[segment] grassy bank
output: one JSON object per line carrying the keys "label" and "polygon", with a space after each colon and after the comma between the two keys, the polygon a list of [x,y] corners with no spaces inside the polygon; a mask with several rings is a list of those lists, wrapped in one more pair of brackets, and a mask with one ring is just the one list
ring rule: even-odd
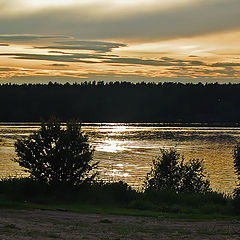
{"label": "grassy bank", "polygon": [[50,187],[27,178],[19,179],[6,179],[0,181],[0,206],[3,208],[14,208],[18,209],[25,208],[34,208],[67,210],[81,212],[108,214],[151,216],[160,216],[184,218],[202,218],[206,219],[219,218],[238,218],[239,211],[238,208],[238,201],[215,192],[204,194],[188,194],[184,193],[178,194],[167,191],[152,191],[138,192],[132,189],[126,184],[121,182],[113,183],[96,183],[90,185],[86,184],[76,187],[71,188],[62,186],[60,187]]}

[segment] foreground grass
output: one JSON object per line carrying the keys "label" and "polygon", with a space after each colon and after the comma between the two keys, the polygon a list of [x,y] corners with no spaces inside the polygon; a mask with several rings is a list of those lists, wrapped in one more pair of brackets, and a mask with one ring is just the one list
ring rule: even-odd
{"label": "foreground grass", "polygon": [[135,216],[163,218],[171,218],[175,219],[192,221],[205,220],[236,220],[240,221],[240,216],[235,215],[213,214],[191,213],[170,213],[157,211],[145,210],[132,209],[126,208],[109,207],[103,206],[105,207],[91,205],[81,204],[83,203],[75,204],[51,204],[49,205],[43,204],[26,203],[10,201],[12,202],[0,201],[0,209],[9,209],[22,210],[20,209],[32,210],[37,209],[55,211],[67,211],[80,213],[87,214],[89,213],[105,215],[112,215],[131,216]]}
{"label": "foreground grass", "polygon": [[146,216],[155,217],[161,217],[197,220],[202,219],[240,219],[240,214],[238,217],[238,202],[219,193],[199,194],[177,194],[170,192],[149,191],[140,193],[130,188],[128,185],[121,182],[115,183],[98,183],[90,185],[83,185],[79,187],[69,189],[64,187],[54,188],[43,185],[26,178],[21,179],[10,179],[0,181],[0,208],[21,209],[40,209],[65,211],[71,211],[85,213],[112,214],[121,215]]}

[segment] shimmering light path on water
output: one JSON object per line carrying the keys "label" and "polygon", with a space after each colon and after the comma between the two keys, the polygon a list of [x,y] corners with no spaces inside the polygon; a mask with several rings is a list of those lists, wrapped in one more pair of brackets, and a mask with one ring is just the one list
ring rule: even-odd
{"label": "shimmering light path on water", "polygon": [[[174,147],[184,156],[186,161],[192,158],[203,159],[212,187],[216,190],[231,193],[236,185],[237,178],[234,172],[232,155],[234,146],[240,139],[240,128],[222,127],[204,127],[200,126],[184,127],[169,127],[159,124],[84,124],[83,129],[89,136],[89,140],[95,148],[94,160],[100,161],[101,178],[111,180],[123,180],[136,187],[141,187],[147,172],[150,170],[152,160],[159,155],[159,149]],[[22,136],[27,135],[40,127],[38,125],[28,124],[0,124],[0,176],[5,177],[11,175],[26,175],[19,166],[11,161],[14,156],[14,143],[16,139]]]}

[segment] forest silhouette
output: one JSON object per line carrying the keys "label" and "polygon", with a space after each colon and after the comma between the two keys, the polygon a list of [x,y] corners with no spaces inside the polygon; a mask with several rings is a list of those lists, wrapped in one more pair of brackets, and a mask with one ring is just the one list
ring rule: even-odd
{"label": "forest silhouette", "polygon": [[152,83],[110,82],[106,83],[102,81],[100,82],[85,82],[78,84],[62,84],[49,82],[48,84],[4,84],[0,85],[0,100],[1,104],[0,121],[4,122],[23,121],[34,121],[38,122],[42,119],[48,119],[52,116],[60,117],[62,120],[75,119],[79,119],[85,122],[156,122],[183,123],[236,123],[240,122],[240,84],[229,84],[208,83],[204,84],[200,83],[196,84],[189,83],[185,84],[181,83]]}

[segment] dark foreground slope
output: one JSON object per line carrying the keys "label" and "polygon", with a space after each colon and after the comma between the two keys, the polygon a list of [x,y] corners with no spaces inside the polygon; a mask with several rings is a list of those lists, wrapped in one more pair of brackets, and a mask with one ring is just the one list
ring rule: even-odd
{"label": "dark foreground slope", "polygon": [[157,84],[149,83],[142,83],[134,84],[127,82],[106,83],[100,82],[85,83],[79,84],[57,84],[50,83],[47,85],[36,84],[38,85],[0,85],[0,100],[1,106],[0,117],[0,121],[38,121],[42,118],[47,119],[52,116],[56,116],[64,120],[76,118],[86,122],[198,122],[221,123],[233,123],[240,122],[240,84],[192,84],[170,83],[161,83]]}

